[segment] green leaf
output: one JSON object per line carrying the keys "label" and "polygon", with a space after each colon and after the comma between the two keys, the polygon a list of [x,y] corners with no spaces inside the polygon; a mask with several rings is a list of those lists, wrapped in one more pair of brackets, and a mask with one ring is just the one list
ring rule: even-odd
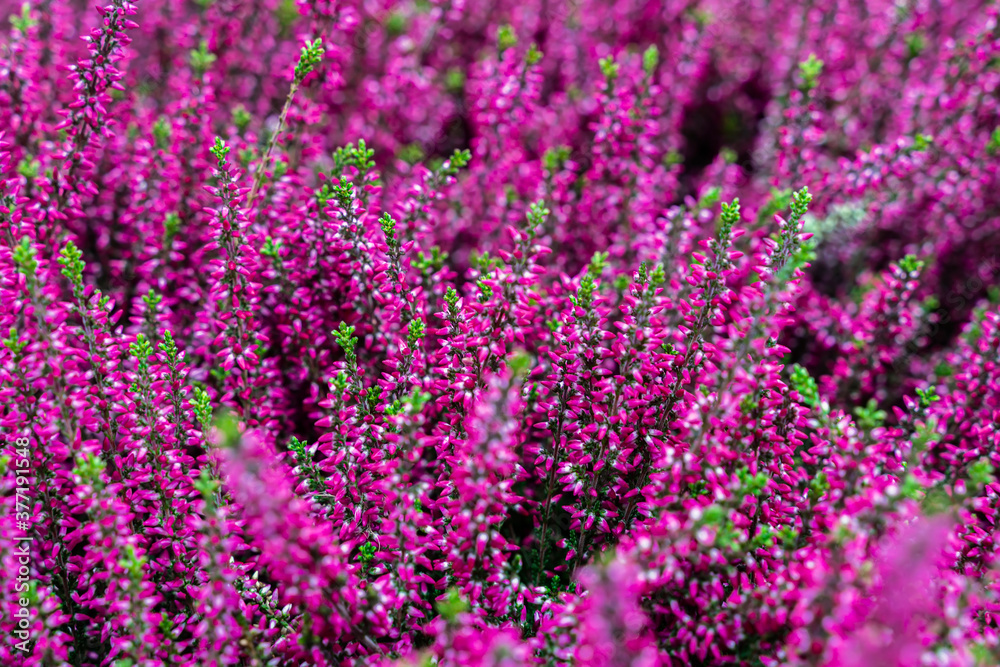
{"label": "green leaf", "polygon": [[455,620],[459,614],[466,612],[469,608],[468,604],[461,596],[460,592],[455,588],[450,588],[447,592],[444,600],[438,601],[436,605],[438,612],[445,620],[450,622]]}
{"label": "green leaf", "polygon": [[824,62],[818,59],[814,53],[805,61],[799,63],[799,72],[802,82],[802,89],[807,92],[813,90],[818,84],[818,79],[824,67]]}
{"label": "green leaf", "polygon": [[15,264],[30,282],[34,281],[38,264],[36,258],[37,250],[29,237],[26,236],[21,238],[18,244],[13,249],[13,259]]}
{"label": "green leaf", "polygon": [[599,60],[599,66],[604,77],[608,84],[613,83],[618,77],[620,66],[612,57],[607,57]]}
{"label": "green leaf", "polygon": [[528,66],[532,66],[538,63],[544,55],[538,48],[536,44],[532,43],[529,47],[529,49],[525,57]]}
{"label": "green leaf", "polygon": [[64,247],[57,262],[64,268],[61,271],[62,275],[68,279],[75,288],[82,289],[82,275],[85,265],[82,259],[82,254],[79,249],[71,239]]}
{"label": "green leaf", "polygon": [[220,170],[224,168],[226,163],[226,159],[230,151],[230,147],[228,147],[221,137],[216,137],[213,145],[210,149],[210,151],[216,158],[218,163],[218,167]]}
{"label": "green leaf", "polygon": [[27,35],[29,30],[38,24],[38,21],[31,16],[31,4],[28,2],[23,2],[20,15],[12,14],[10,20],[12,27],[23,35]]}
{"label": "green leaf", "polygon": [[215,55],[209,52],[207,41],[202,40],[199,45],[198,49],[190,51],[189,60],[191,66],[197,77],[203,76],[217,59]]}
{"label": "green leaf", "polygon": [[995,470],[988,459],[981,458],[969,466],[967,475],[970,482],[978,487],[982,487],[995,480]]}
{"label": "green leaf", "polygon": [[320,63],[325,52],[322,46],[321,40],[318,38],[312,41],[307,41],[301,50],[299,61],[296,66],[294,72],[296,82],[301,83],[304,78],[315,69],[316,66]]}
{"label": "green leaf", "polygon": [[415,347],[418,342],[425,337],[425,323],[419,318],[410,321],[408,325],[408,343],[411,348]]}
{"label": "green leaf", "polygon": [[500,54],[517,44],[517,37],[511,25],[507,24],[502,24],[497,31],[497,46]]}
{"label": "green leaf", "polygon": [[643,67],[647,76],[651,76],[655,70],[659,61],[659,53],[658,48],[654,45],[650,45],[643,54]]}

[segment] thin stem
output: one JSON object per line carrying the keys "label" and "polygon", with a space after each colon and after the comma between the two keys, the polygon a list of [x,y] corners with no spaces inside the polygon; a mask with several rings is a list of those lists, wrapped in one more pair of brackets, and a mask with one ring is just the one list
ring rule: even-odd
{"label": "thin stem", "polygon": [[292,83],[283,108],[279,117],[278,124],[271,138],[261,163],[256,172],[253,185],[247,199],[247,209],[249,210],[252,205],[255,198],[263,183],[267,169],[270,163],[270,158],[279,136],[284,127],[287,115],[291,107],[294,96],[301,82],[296,78]]}

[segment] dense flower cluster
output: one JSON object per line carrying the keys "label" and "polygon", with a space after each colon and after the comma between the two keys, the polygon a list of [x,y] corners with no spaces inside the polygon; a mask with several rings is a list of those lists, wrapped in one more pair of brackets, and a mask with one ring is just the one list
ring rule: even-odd
{"label": "dense flower cluster", "polygon": [[137,666],[474,665],[506,666],[857,665],[990,665],[1000,663],[1000,582],[996,528],[1000,491],[1000,34],[997,3],[980,0],[692,0],[684,3],[637,0],[107,0],[102,8],[68,0],[0,0],[0,392],[0,510],[0,663],[7,665]]}

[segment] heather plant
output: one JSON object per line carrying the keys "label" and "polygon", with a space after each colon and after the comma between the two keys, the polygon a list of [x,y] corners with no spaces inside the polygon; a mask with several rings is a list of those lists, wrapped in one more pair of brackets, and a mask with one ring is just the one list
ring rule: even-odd
{"label": "heather plant", "polygon": [[979,0],[790,2],[783,0],[460,2],[437,0],[111,0],[102,7],[59,0],[0,1],[0,434],[1,663],[26,666],[579,665],[988,665],[1000,663],[996,520],[1000,491],[1000,169],[1000,41],[997,4]]}

